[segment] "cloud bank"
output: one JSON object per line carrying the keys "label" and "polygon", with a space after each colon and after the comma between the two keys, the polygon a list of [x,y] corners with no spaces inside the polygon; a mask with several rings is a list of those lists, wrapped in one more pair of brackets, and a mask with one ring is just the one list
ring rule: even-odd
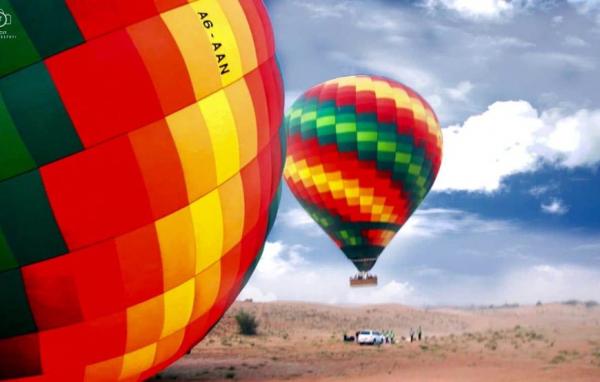
{"label": "cloud bank", "polygon": [[528,101],[500,101],[489,106],[485,112],[470,117],[461,125],[453,125],[444,129],[444,158],[441,170],[434,187],[435,191],[469,191],[492,192],[500,189],[505,178],[516,174],[535,171],[545,164],[569,168],[597,166],[600,161],[600,110],[580,110],[569,115],[558,109],[539,112]]}
{"label": "cloud bank", "polygon": [[[598,242],[562,232],[526,231],[519,224],[510,221],[486,219],[474,213],[457,210],[431,208],[417,211],[384,252],[374,271],[379,277],[380,285],[376,288],[350,289],[347,280],[356,271],[336,248],[321,245],[318,241],[301,246],[280,240],[267,243],[262,259],[240,299],[251,298],[256,301],[289,300],[341,304],[397,303],[415,305],[451,305],[525,303],[560,301],[568,299],[600,299],[600,272],[597,268],[600,252]],[[338,259],[335,263],[328,258]]]}
{"label": "cloud bank", "polygon": [[441,8],[452,10],[467,18],[478,19],[497,19],[501,17],[510,15],[521,5],[521,1],[493,0],[425,0],[423,4],[428,8],[434,10]]}

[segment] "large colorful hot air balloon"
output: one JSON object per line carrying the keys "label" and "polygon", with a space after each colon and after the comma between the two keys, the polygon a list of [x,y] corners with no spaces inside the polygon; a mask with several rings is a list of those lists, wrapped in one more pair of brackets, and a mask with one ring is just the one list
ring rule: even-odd
{"label": "large colorful hot air balloon", "polygon": [[380,254],[428,193],[437,175],[442,160],[442,135],[436,115],[426,101],[410,88],[385,78],[364,76],[354,76],[335,79],[313,87],[294,103],[284,120],[288,133],[288,151],[284,176],[291,190],[303,207],[335,242],[361,273],[351,280],[351,285],[375,284],[377,279],[365,273],[371,270]]}
{"label": "large colorful hot air balloon", "polygon": [[279,70],[275,60],[271,26],[261,0],[0,0],[0,7],[9,23],[1,28],[9,38],[0,40],[0,379],[17,378],[34,381],[85,381],[142,380],[167,366],[202,339],[236,297],[254,267],[277,209],[285,140],[282,133],[283,93]]}

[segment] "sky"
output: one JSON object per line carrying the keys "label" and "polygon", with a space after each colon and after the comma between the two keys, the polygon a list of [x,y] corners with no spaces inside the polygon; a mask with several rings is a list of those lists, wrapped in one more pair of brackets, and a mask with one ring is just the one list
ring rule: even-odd
{"label": "sky", "polygon": [[353,266],[301,208],[285,185],[279,214],[255,273],[240,296],[258,301],[295,300],[342,304],[357,303],[399,303],[417,306],[522,303],[600,299],[600,141],[600,0],[309,0],[268,0],[286,92],[286,108],[310,86],[336,77],[358,74],[382,75],[404,83],[418,92],[434,107],[444,131],[444,161],[430,195],[384,251],[373,271],[379,278],[378,288],[350,289],[347,278],[356,271]]}

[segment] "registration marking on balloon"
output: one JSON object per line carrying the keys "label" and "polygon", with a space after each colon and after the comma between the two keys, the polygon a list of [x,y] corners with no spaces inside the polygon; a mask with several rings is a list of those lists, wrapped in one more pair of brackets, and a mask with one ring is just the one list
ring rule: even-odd
{"label": "registration marking on balloon", "polygon": [[[226,53],[221,54],[219,51],[222,48],[223,44],[219,42],[212,42],[213,49],[215,53],[220,70],[221,68],[220,74],[223,75],[230,73],[229,66],[228,62],[226,60],[227,56]],[[208,17],[208,13],[200,12],[198,14],[203,21],[203,25],[205,29],[210,30],[214,25],[212,21]],[[211,40],[215,38],[214,33],[210,33]]]}
{"label": "registration marking on balloon", "polygon": [[[226,16],[223,12],[219,2],[215,0],[209,1],[198,1],[190,4],[194,10],[195,10],[210,41],[221,76],[224,76],[237,78],[241,73],[241,59],[238,44],[232,28],[233,24],[229,23]],[[226,79],[225,83],[230,84]]]}

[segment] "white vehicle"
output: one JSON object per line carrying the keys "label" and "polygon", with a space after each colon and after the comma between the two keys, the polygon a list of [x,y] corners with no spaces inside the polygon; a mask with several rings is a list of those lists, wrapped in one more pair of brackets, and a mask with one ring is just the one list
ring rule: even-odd
{"label": "white vehicle", "polygon": [[383,335],[377,331],[367,330],[363,330],[358,333],[357,342],[361,345],[368,344],[375,345],[379,345],[385,343],[385,339]]}

